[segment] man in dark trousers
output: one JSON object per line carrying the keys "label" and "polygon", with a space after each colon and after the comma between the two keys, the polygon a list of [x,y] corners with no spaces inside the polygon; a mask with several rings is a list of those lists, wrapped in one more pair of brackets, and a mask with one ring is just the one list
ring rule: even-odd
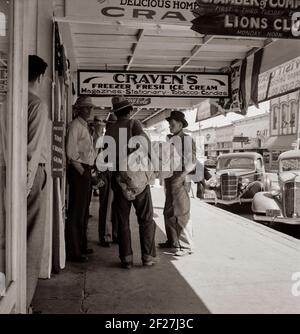
{"label": "man in dark trousers", "polygon": [[[111,186],[111,182],[112,172],[108,170],[102,172],[98,172],[99,178],[99,225],[98,223],[99,242],[100,246],[107,248],[111,246],[111,243],[117,243],[117,224],[114,213],[112,209],[113,196],[113,191]],[[117,118],[112,112],[109,116],[108,120],[105,120],[104,123],[106,126],[106,131],[108,131],[110,126],[117,122]],[[101,151],[102,144],[99,142],[97,146]],[[97,141],[103,140],[103,136],[97,138]],[[102,148],[105,149],[105,147]]]}
{"label": "man in dark trousers", "polygon": [[44,60],[32,54],[29,58],[29,68],[28,121],[28,135],[27,158],[27,309],[29,309],[31,303],[35,292],[41,268],[45,232],[46,212],[46,191],[47,175],[45,166],[49,161],[47,139],[47,130],[50,122],[48,114],[48,109],[46,105],[39,96],[41,84],[48,65]]}
{"label": "man in dark trousers", "polygon": [[[128,154],[128,143],[131,137],[137,136],[141,136],[145,138],[150,147],[150,142],[147,136],[143,130],[140,122],[136,120],[130,119],[130,113],[134,110],[129,101],[121,96],[112,99],[113,108],[114,112],[117,117],[117,122],[111,125],[107,131],[106,135],[112,137],[115,141],[117,150],[116,153],[116,172],[113,173],[112,180],[112,186],[114,194],[113,209],[118,225],[118,232],[119,254],[122,267],[129,270],[133,264],[133,254],[131,240],[130,224],[129,220],[132,203],[135,208],[139,226],[141,250],[142,254],[142,262],[144,266],[151,266],[155,264],[156,252],[155,238],[156,226],[153,216],[153,207],[150,189],[148,184],[143,192],[136,196],[134,200],[130,201],[124,195],[121,187],[117,181],[118,171],[122,169],[120,166],[122,164],[121,149],[125,151],[125,155]],[[120,129],[127,132],[127,141],[120,146]]]}
{"label": "man in dark trousers", "polygon": [[68,131],[66,148],[68,161],[69,205],[66,226],[66,240],[67,260],[74,262],[88,262],[87,255],[93,253],[93,249],[88,249],[87,240],[87,231],[89,215],[89,208],[92,184],[92,180],[91,171],[96,157],[93,143],[93,139],[88,126],[87,122],[91,116],[94,106],[90,97],[82,96],[77,99],[75,106],[78,112],[78,117],[73,120],[70,125]]}
{"label": "man in dark trousers", "polygon": [[189,173],[194,170],[196,163],[196,147],[195,143],[190,136],[184,133],[183,129],[187,127],[188,124],[183,113],[179,111],[173,111],[167,120],[169,123],[172,136],[169,136],[169,141],[174,144],[174,152],[176,151],[182,162],[181,170],[174,171],[173,175],[165,180],[165,185],[166,199],[164,211],[165,226],[167,237],[167,242],[158,244],[160,248],[174,248],[175,250],[174,256],[184,256],[193,252],[193,240],[192,223],[190,219],[190,200],[189,196],[190,184],[186,178]]}

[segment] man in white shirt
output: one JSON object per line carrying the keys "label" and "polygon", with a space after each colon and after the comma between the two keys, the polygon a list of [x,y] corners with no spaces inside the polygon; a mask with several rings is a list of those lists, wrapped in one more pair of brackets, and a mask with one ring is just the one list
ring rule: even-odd
{"label": "man in white shirt", "polygon": [[69,164],[68,169],[69,195],[69,200],[68,217],[66,225],[66,240],[67,260],[75,262],[88,262],[87,255],[93,253],[93,249],[88,249],[87,244],[87,230],[89,214],[89,208],[92,182],[91,171],[95,161],[95,151],[93,143],[93,139],[88,126],[87,122],[91,116],[94,106],[90,97],[82,96],[77,99],[75,106],[78,112],[78,117],[71,122],[68,129],[66,149]]}

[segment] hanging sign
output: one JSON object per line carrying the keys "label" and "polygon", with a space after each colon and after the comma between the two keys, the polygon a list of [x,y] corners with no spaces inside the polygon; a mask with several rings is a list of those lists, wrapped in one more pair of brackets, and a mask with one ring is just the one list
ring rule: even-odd
{"label": "hanging sign", "polygon": [[197,0],[198,6],[192,11],[196,17],[192,22],[193,23],[192,30],[196,31],[202,34],[224,35],[235,36],[277,38],[300,39],[300,0],[266,0],[262,1],[254,0]]}
{"label": "hanging sign", "polygon": [[64,174],[64,123],[62,122],[53,122],[52,137],[52,177],[57,178],[62,178]]}
{"label": "hanging sign", "polygon": [[191,25],[191,21],[194,17],[191,11],[198,6],[195,0],[123,0],[66,0],[66,16],[71,17],[87,17],[101,20],[101,22],[114,21],[128,21],[141,23],[166,24],[170,24]]}
{"label": "hanging sign", "polygon": [[133,106],[140,107],[147,106],[151,104],[151,98],[147,98],[139,97],[137,98],[128,98],[128,100]]}
{"label": "hanging sign", "polygon": [[207,99],[207,100],[201,103],[197,106],[196,123],[198,122],[212,118],[222,114],[221,112],[215,104],[213,104],[211,99]]}
{"label": "hanging sign", "polygon": [[300,89],[300,56],[271,70],[266,72],[259,75],[258,88],[258,99],[260,102],[274,98],[296,91]]}
{"label": "hanging sign", "polygon": [[229,74],[203,73],[174,73],[152,72],[112,72],[90,71],[78,71],[78,90],[80,95],[87,95],[95,97],[122,95],[130,97],[186,97],[190,98],[215,97],[230,97]]}

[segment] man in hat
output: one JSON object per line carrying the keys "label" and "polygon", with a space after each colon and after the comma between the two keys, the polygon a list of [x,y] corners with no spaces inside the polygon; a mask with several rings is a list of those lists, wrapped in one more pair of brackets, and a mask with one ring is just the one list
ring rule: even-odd
{"label": "man in hat", "polygon": [[87,262],[88,258],[87,255],[92,253],[93,249],[88,249],[87,244],[87,230],[89,214],[89,207],[91,190],[92,184],[91,171],[95,161],[96,156],[93,144],[93,139],[88,126],[88,121],[94,106],[90,97],[80,96],[75,103],[75,107],[78,113],[78,117],[71,122],[68,130],[66,148],[69,165],[68,170],[69,194],[69,200],[68,217],[66,225],[66,238],[67,260],[77,262]]}
{"label": "man in hat", "polygon": [[[139,225],[141,249],[142,253],[142,262],[144,266],[151,266],[155,264],[156,252],[155,239],[156,225],[153,219],[153,207],[150,189],[148,184],[143,192],[136,196],[134,200],[128,200],[123,193],[121,186],[117,183],[118,172],[121,170],[122,158],[123,153],[119,151],[119,147],[128,156],[128,143],[131,137],[140,136],[145,138],[150,148],[150,141],[144,131],[140,122],[130,118],[130,113],[134,110],[129,101],[122,96],[112,98],[113,110],[117,118],[117,122],[111,125],[107,131],[106,135],[115,139],[117,151],[116,154],[116,172],[113,173],[112,180],[112,185],[114,193],[113,209],[118,223],[118,232],[119,254],[122,267],[129,270],[133,264],[133,253],[131,245],[130,223],[129,220],[132,203],[135,208]],[[126,131],[127,135],[127,142],[120,146],[120,135],[122,131]]]}
{"label": "man in hat", "polygon": [[102,138],[105,132],[105,128],[106,124],[99,116],[95,116],[93,122],[93,130],[94,128],[93,135],[94,147],[96,147],[97,141],[100,138]]}
{"label": "man in hat", "polygon": [[196,147],[195,143],[190,136],[184,133],[183,129],[189,126],[183,113],[179,111],[173,111],[170,117],[167,118],[170,128],[171,136],[169,136],[169,140],[175,151],[181,159],[181,169],[173,172],[173,176],[165,180],[166,199],[164,211],[165,226],[167,238],[166,243],[160,243],[158,247],[165,248],[174,248],[175,252],[174,255],[181,256],[192,253],[193,249],[192,228],[190,218],[190,200],[189,196],[190,184],[186,179],[187,175],[196,167]]}
{"label": "man in hat", "polygon": [[[111,180],[112,172],[108,170],[104,171],[99,171],[98,174],[100,180],[99,185],[99,222],[98,226],[99,242],[100,246],[105,247],[110,247],[112,243],[117,243],[117,225],[114,213],[112,210],[113,195],[113,191],[111,185]],[[106,132],[109,128],[109,127],[117,121],[117,117],[111,112],[108,119],[103,121],[103,124],[106,125]],[[104,130],[101,137],[96,138],[97,142],[96,146],[99,150],[99,153],[102,149],[106,149],[107,147],[102,147],[101,139],[103,138]]]}

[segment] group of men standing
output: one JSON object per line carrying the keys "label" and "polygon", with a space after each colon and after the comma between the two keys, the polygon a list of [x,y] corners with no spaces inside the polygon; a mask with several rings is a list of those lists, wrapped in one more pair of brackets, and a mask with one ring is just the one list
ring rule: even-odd
{"label": "group of men standing", "polygon": [[[146,146],[150,147],[151,143],[144,131],[140,122],[131,118],[133,107],[124,97],[116,97],[112,99],[113,112],[105,123],[106,129],[105,136],[110,136],[116,142],[116,162],[114,170],[98,171],[99,200],[100,204],[99,215],[99,244],[104,247],[109,247],[112,242],[118,243],[120,260],[123,268],[130,269],[133,265],[133,253],[131,244],[130,223],[129,219],[132,204],[135,208],[139,227],[142,262],[144,266],[153,266],[156,261],[156,249],[155,240],[156,224],[153,218],[153,207],[149,183],[131,199],[126,196],[119,180],[121,157],[130,153],[128,142],[133,137],[141,137],[145,139]],[[40,89],[48,64],[38,56],[29,56],[28,134],[28,141],[27,160],[28,164],[27,177],[27,305],[29,309],[36,287],[41,267],[45,231],[46,195],[47,178],[46,165],[49,161],[46,134],[50,124],[47,106],[40,97]],[[100,144],[104,134],[101,119],[98,125],[98,132],[91,133],[88,125],[94,106],[90,97],[82,96],[77,99],[75,106],[78,115],[69,125],[66,147],[68,162],[67,176],[69,187],[69,196],[66,229],[66,241],[67,261],[86,262],[94,250],[88,247],[87,231],[89,216],[89,209],[92,193],[92,172],[95,167],[95,161],[98,153],[106,147]],[[194,143],[192,143],[190,152],[182,153],[183,170],[174,172],[172,176],[165,180],[166,200],[164,212],[167,241],[158,245],[162,248],[173,248],[175,256],[180,256],[192,253],[192,230],[190,220],[190,213],[189,186],[186,180],[187,174],[195,167],[196,155]],[[174,111],[168,119],[171,133],[169,137],[170,143],[175,137],[180,139],[180,146],[185,149],[184,140],[188,137],[183,130],[188,125],[183,113]],[[119,132],[123,129],[127,134],[127,142],[123,142]],[[186,159],[187,156],[192,158],[188,163]]]}
{"label": "group of men standing", "polygon": [[[112,99],[113,114],[107,122],[105,136],[114,139],[116,150],[116,158],[114,168],[110,170],[98,172],[100,206],[99,213],[99,241],[101,246],[109,247],[111,242],[117,242],[119,246],[119,255],[122,268],[130,269],[133,265],[133,254],[131,242],[130,223],[130,213],[132,204],[135,208],[138,222],[141,248],[141,258],[144,266],[151,266],[155,264],[156,254],[155,236],[156,224],[153,218],[153,206],[149,183],[145,186],[143,190],[131,199],[125,196],[119,181],[119,177],[123,156],[121,150],[129,155],[128,143],[132,137],[143,137],[147,145],[148,153],[151,144],[139,121],[131,118],[133,107],[128,100],[121,96]],[[88,123],[94,106],[90,97],[82,96],[77,99],[75,106],[78,115],[70,124],[67,136],[68,177],[69,185],[69,202],[68,217],[66,225],[66,237],[67,257],[68,261],[83,262],[88,261],[88,255],[94,251],[87,246],[87,230],[89,215],[89,207],[92,191],[92,170],[95,166],[97,151],[105,149],[101,142],[104,132],[99,129],[103,124],[95,122],[94,135],[89,131]],[[172,176],[165,180],[166,200],[164,212],[167,241],[158,245],[162,248],[173,248],[176,256],[191,254],[193,250],[192,229],[190,218],[189,184],[186,179],[187,175],[196,167],[196,150],[194,142],[183,130],[188,124],[183,113],[174,111],[167,120],[170,125],[170,143],[175,137],[180,139],[183,168],[179,171],[174,171]],[[127,133],[127,142],[121,142],[120,134],[123,129]],[[191,139],[191,145],[184,145],[187,137]],[[187,147],[191,147],[190,152],[183,152]],[[191,157],[187,162],[186,156]]]}

